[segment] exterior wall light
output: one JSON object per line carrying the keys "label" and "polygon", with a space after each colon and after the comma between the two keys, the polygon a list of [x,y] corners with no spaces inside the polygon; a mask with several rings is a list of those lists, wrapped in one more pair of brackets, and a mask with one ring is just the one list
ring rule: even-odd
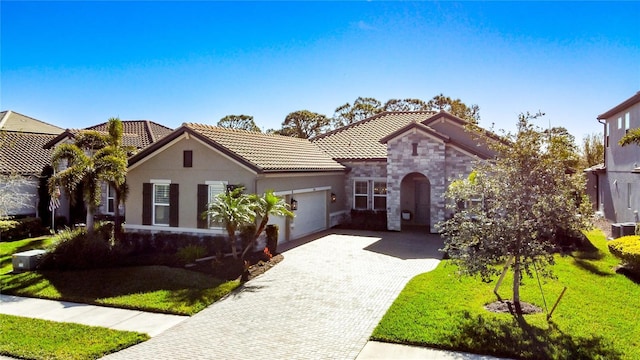
{"label": "exterior wall light", "polygon": [[335,193],[331,193],[331,203],[335,203],[337,199],[337,197]]}
{"label": "exterior wall light", "polygon": [[298,208],[298,204],[297,200],[296,200],[292,198],[290,203],[291,207],[292,212],[293,211],[296,211]]}

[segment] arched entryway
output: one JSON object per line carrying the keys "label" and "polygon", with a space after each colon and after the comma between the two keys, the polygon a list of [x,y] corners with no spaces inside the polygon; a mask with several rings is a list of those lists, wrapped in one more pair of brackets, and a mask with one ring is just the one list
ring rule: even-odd
{"label": "arched entryway", "polygon": [[402,229],[408,228],[423,227],[428,231],[431,224],[431,184],[428,178],[420,173],[414,172],[407,175],[402,179],[400,192],[401,196],[400,203]]}

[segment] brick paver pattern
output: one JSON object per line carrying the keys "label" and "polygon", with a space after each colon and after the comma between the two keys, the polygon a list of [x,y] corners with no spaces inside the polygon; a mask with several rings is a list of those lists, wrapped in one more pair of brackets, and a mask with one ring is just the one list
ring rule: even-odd
{"label": "brick paver pattern", "polygon": [[407,282],[412,276],[435,269],[441,256],[438,250],[443,244],[437,236],[423,234],[359,232],[325,233],[308,242],[284,252],[284,260],[264,274],[250,281],[234,293],[174,327],[148,341],[108,356],[105,359],[244,359],[266,357],[274,359],[355,359],[366,343],[376,325]]}

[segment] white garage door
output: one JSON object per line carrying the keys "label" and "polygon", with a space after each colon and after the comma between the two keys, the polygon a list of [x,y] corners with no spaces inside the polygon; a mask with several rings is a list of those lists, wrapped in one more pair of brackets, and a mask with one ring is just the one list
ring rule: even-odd
{"label": "white garage door", "polygon": [[[297,202],[298,209],[294,212],[296,216],[292,219],[289,219],[290,226],[290,240],[296,239],[325,229],[327,228],[327,191],[316,191],[314,192],[296,193],[291,195]],[[285,219],[280,217],[270,217],[269,223],[277,224],[280,230],[278,242],[281,243],[286,240]]]}
{"label": "white garage door", "polygon": [[293,197],[298,203],[298,209],[294,213],[296,214],[295,218],[291,220],[294,224],[291,230],[291,239],[295,239],[323,230],[327,228],[326,223],[326,191],[316,191],[318,192],[313,192],[294,194]]}

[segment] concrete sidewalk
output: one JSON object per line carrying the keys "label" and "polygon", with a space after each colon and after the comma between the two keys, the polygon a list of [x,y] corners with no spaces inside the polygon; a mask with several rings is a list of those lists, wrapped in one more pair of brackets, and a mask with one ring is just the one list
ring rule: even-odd
{"label": "concrete sidewalk", "polygon": [[404,360],[423,359],[438,360],[500,360],[500,358],[490,356],[467,353],[441,350],[421,347],[372,341],[369,340],[355,360],[403,359]]}
{"label": "concrete sidewalk", "polygon": [[5,295],[0,295],[0,313],[4,314],[62,322],[68,322],[94,326],[104,327],[116,330],[134,331],[147,334],[152,337],[157,335],[185,320],[189,316],[182,316],[145,312],[141,311],[91,305],[70,302],[49,300]]}

